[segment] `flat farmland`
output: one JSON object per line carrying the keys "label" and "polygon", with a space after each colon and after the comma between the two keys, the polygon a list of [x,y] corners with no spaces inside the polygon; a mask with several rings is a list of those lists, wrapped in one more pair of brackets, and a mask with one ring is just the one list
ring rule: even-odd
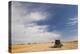
{"label": "flat farmland", "polygon": [[54,45],[54,43],[41,43],[29,44],[17,44],[10,46],[12,47],[11,51],[12,53],[25,52],[29,52],[42,51],[52,51],[59,50],[63,50],[76,49],[78,48],[78,42],[76,41],[71,41],[67,42],[62,42],[63,46],[60,48],[52,48],[50,47]]}

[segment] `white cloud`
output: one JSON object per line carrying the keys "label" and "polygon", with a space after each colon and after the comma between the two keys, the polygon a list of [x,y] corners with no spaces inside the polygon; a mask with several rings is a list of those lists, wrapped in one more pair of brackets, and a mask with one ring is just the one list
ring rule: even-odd
{"label": "white cloud", "polygon": [[31,7],[35,4],[29,4],[23,5],[22,3],[18,2],[12,2],[12,22],[15,23],[22,23],[22,24],[26,23],[27,24],[33,21],[46,19],[49,15],[47,12],[37,11],[37,8],[34,12],[33,9],[29,8]]}
{"label": "white cloud", "polygon": [[68,23],[66,24],[71,25],[76,25],[78,22],[78,18],[70,18]]}
{"label": "white cloud", "polygon": [[54,39],[56,39],[60,38],[61,35],[59,33],[53,32],[47,32],[46,30],[48,26],[47,25],[41,26],[37,25],[36,23],[32,23],[32,21],[44,20],[45,19],[49,16],[48,15],[46,12],[42,12],[35,10],[37,11],[30,11],[30,9],[28,7],[32,5],[27,5],[26,8],[20,3],[17,3],[13,2],[12,5],[12,43],[22,43],[35,42],[41,42],[50,41],[54,41]]}
{"label": "white cloud", "polygon": [[[30,27],[22,27],[22,26],[18,26],[18,28],[16,27],[17,29],[14,31],[15,32],[15,35],[13,34],[13,37],[12,37],[13,39],[11,40],[16,41],[15,43],[18,43],[17,41],[21,42],[21,43],[28,43],[28,42],[47,42],[47,41],[54,41],[56,39],[60,38],[61,35],[59,33],[55,33],[55,32],[48,32],[46,31],[47,26],[38,26],[38,25],[34,25]],[[13,43],[14,43],[14,42]]]}
{"label": "white cloud", "polygon": [[27,17],[31,18],[33,20],[42,20],[46,18],[47,18],[47,14],[43,12],[35,11],[37,12],[31,12]]}

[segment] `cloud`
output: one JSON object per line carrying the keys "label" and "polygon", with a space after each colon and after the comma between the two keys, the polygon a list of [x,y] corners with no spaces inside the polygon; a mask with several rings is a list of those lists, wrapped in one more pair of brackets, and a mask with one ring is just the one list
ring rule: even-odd
{"label": "cloud", "polygon": [[[38,25],[34,25],[29,27],[22,27],[22,26],[18,26],[18,29],[15,29],[15,31],[14,31],[15,34],[13,34],[13,37],[12,37],[13,39],[11,40],[16,41],[15,43],[17,43],[17,41],[21,42],[21,43],[28,43],[28,42],[33,43],[33,42],[47,42],[47,41],[54,41],[55,39],[57,39],[61,36],[59,33],[55,33],[55,32],[48,32],[46,31],[47,26],[38,26]],[[17,28],[17,27],[16,27]],[[14,42],[13,43],[14,43]]]}
{"label": "cloud", "polygon": [[56,39],[60,38],[61,35],[59,33],[55,32],[50,32],[46,31],[48,26],[49,25],[43,25],[41,26],[36,24],[38,23],[33,23],[33,21],[38,21],[46,19],[48,17],[48,13],[46,12],[37,11],[37,8],[36,11],[31,11],[34,9],[28,8],[33,5],[31,4],[28,5],[28,3],[26,6],[21,4],[22,3],[17,2],[19,3],[13,2],[12,5],[12,20],[11,18],[12,24],[12,44],[18,43],[22,43],[35,42],[43,42],[50,41],[54,41],[54,39]]}
{"label": "cloud", "polygon": [[68,23],[66,24],[73,26],[71,25],[76,25],[78,22],[78,18],[70,18]]}
{"label": "cloud", "polygon": [[43,19],[47,18],[47,14],[43,12],[35,11],[37,12],[32,12],[27,16],[33,20],[45,20]]}
{"label": "cloud", "polygon": [[36,7],[34,11],[32,8],[29,7],[32,7],[34,4],[27,3],[29,4],[26,3],[26,4],[18,2],[12,2],[12,22],[22,23],[26,23],[27,24],[33,21],[46,19],[49,15],[47,12],[37,11],[37,9]]}

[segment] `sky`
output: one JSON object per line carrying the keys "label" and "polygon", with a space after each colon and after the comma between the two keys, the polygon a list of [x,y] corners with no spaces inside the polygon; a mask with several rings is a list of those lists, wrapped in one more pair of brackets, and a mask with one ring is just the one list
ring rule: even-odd
{"label": "sky", "polygon": [[49,42],[53,41],[57,39],[59,39],[63,41],[70,41],[77,40],[78,38],[78,21],[77,23],[78,19],[78,9],[77,5],[60,4],[55,4],[43,3],[39,3],[23,2],[19,2],[13,1],[11,7],[12,7],[11,10],[11,15],[12,13],[11,18],[11,22],[12,26],[11,24],[12,29],[11,27],[12,40],[12,44],[21,43],[34,43],[34,42],[38,43],[45,42]]}

